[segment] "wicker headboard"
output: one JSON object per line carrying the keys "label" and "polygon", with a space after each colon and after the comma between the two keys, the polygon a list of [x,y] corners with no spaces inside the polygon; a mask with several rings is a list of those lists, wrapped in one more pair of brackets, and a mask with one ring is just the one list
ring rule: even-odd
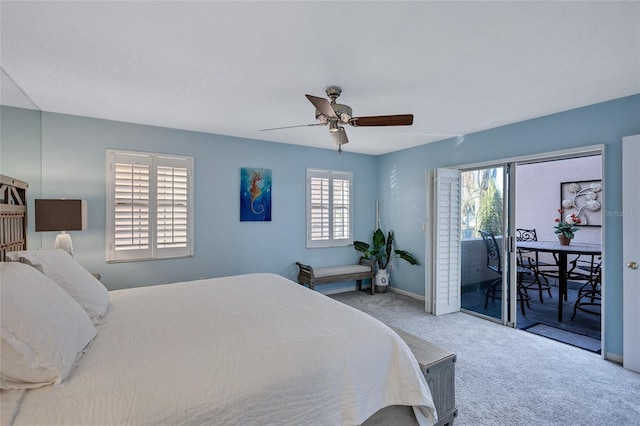
{"label": "wicker headboard", "polygon": [[26,191],[29,185],[25,182],[2,175],[0,175],[0,261],[4,261],[6,252],[26,249],[27,225],[27,206]]}

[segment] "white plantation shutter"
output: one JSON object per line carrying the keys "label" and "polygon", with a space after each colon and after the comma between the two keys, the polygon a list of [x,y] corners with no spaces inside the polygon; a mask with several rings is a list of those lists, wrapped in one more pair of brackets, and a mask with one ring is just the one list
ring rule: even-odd
{"label": "white plantation shutter", "polygon": [[310,177],[310,197],[311,201],[310,216],[310,237],[312,241],[328,240],[330,236],[329,231],[329,178]]}
{"label": "white plantation shutter", "polygon": [[107,150],[107,246],[106,255],[107,261],[125,261],[189,256],[193,254],[193,232],[192,167],[193,159],[189,157],[175,157],[158,154],[126,152]]}
{"label": "white plantation shutter", "polygon": [[349,239],[351,234],[350,218],[351,214],[350,201],[350,180],[345,179],[333,178],[333,204],[332,208],[333,218],[333,237],[337,240],[342,240]]}
{"label": "white plantation shutter", "polygon": [[461,244],[460,239],[461,233],[460,210],[460,171],[451,169],[436,169],[434,174],[433,203],[433,215],[432,252],[433,314],[438,315],[460,311],[461,267]]}
{"label": "white plantation shutter", "polygon": [[114,224],[115,250],[149,250],[150,225],[149,220],[149,189],[150,165],[115,162],[115,187]]}
{"label": "white plantation shutter", "polygon": [[[158,248],[183,248],[187,246],[188,242],[188,174],[189,172],[187,167],[181,167],[177,165],[158,165],[157,170],[157,244]],[[164,159],[158,159],[159,162]]]}
{"label": "white plantation shutter", "polygon": [[307,169],[307,248],[318,247],[343,246],[352,244],[352,195],[351,191],[352,183],[352,173],[346,172],[311,169]]}

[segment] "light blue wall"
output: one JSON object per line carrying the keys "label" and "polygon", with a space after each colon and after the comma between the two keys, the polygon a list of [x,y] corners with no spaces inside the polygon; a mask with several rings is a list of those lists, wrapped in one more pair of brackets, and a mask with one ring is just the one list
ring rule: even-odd
{"label": "light blue wall", "polygon": [[[87,199],[89,206],[89,230],[73,233],[76,259],[88,269],[102,274],[104,282],[110,289],[261,271],[274,272],[295,279],[295,260],[320,266],[356,261],[358,256],[352,248],[324,249],[305,249],[305,168],[312,167],[354,171],[354,238],[367,241],[374,226],[375,199],[381,200],[381,216],[384,229],[394,229],[398,247],[410,251],[420,259],[425,257],[425,239],[422,227],[426,213],[425,171],[437,167],[453,166],[599,144],[606,144],[604,184],[605,207],[609,211],[621,211],[621,140],[623,136],[640,133],[640,95],[628,97],[505,126],[377,157],[279,144],[200,133],[42,112],[42,142],[40,159],[34,131],[5,131],[6,123],[26,118],[19,116],[27,111],[2,107],[2,172],[30,182],[33,189],[28,197],[77,197]],[[114,148],[190,155],[195,157],[196,243],[194,258],[117,264],[104,263],[105,179],[105,152],[106,148]],[[605,216],[605,220],[606,352],[622,354],[622,225],[620,215]],[[241,167],[271,168],[273,173],[273,222],[267,223],[239,222],[239,171]],[[425,275],[424,264],[416,267],[397,261],[393,274],[393,286],[424,296]],[[43,233],[42,247],[53,246],[54,233]],[[41,244],[30,234],[30,245],[37,248]],[[324,292],[344,285],[322,286]]]}
{"label": "light blue wall", "polygon": [[[358,253],[352,248],[307,249],[305,237],[305,172],[307,167],[352,171],[354,178],[354,230],[356,236],[369,234],[374,225],[373,206],[375,202],[376,158],[371,156],[258,141],[164,128],[42,112],[42,198],[82,198],[88,201],[88,230],[72,233],[76,260],[92,272],[101,273],[104,284],[110,289],[114,289],[252,272],[273,272],[295,279],[297,274],[296,260],[320,266],[341,263],[357,262]],[[105,150],[109,148],[189,155],[195,157],[195,257],[182,259],[111,264],[105,263]],[[241,166],[272,169],[273,186],[272,193],[273,206],[271,222],[239,222],[239,183]],[[12,155],[12,176],[25,180],[22,169],[40,168],[40,156]],[[49,248],[53,246],[56,233],[42,233],[42,247]],[[7,152],[21,151],[15,142],[2,140]],[[353,285],[348,283],[322,287],[326,290]]]}
{"label": "light blue wall", "polygon": [[[381,215],[384,227],[395,231],[398,247],[410,251],[423,260],[425,255],[425,240],[422,225],[426,220],[425,171],[433,168],[468,164],[599,144],[605,144],[604,194],[606,211],[622,211],[621,177],[621,137],[640,133],[640,94],[619,99],[467,135],[459,139],[451,139],[389,154],[379,157],[378,168],[378,195],[382,202]],[[622,216],[604,214],[605,225],[604,248],[606,255],[604,262],[604,275],[606,306],[606,352],[622,355]],[[424,295],[425,281],[424,265],[413,267],[399,261],[394,271],[393,282],[395,286],[410,292]],[[554,212],[541,212],[541,214],[553,216]]]}
{"label": "light blue wall", "polygon": [[[29,183],[27,205],[29,213],[34,210],[34,198],[40,198],[41,190],[41,111],[35,110],[0,106],[0,173]],[[35,233],[35,226],[33,215],[28,215],[28,243],[36,247],[40,247],[40,235]]]}

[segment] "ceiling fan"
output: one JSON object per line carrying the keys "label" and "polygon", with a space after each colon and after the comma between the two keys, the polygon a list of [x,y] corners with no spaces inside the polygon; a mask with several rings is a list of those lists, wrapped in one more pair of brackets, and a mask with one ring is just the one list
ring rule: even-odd
{"label": "ceiling fan", "polygon": [[352,109],[350,106],[336,103],[336,99],[340,96],[342,89],[336,86],[331,86],[326,89],[326,93],[331,101],[320,97],[309,95],[305,95],[310,102],[316,107],[315,116],[318,122],[310,124],[266,129],[261,129],[265,131],[301,127],[328,125],[330,134],[340,153],[342,152],[341,146],[349,142],[343,125],[348,124],[354,127],[377,126],[401,126],[412,125],[413,121],[413,114],[358,117],[352,117]]}

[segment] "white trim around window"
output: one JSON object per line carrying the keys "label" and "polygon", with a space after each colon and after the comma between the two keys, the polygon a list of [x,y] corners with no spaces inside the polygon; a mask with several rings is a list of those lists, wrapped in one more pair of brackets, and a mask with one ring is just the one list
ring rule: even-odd
{"label": "white trim around window", "polygon": [[194,223],[193,204],[193,157],[130,151],[107,150],[106,173],[106,245],[105,256],[107,262],[120,262],[193,256],[193,232]]}
{"label": "white trim around window", "polygon": [[353,244],[353,220],[352,216],[353,206],[353,172],[338,171],[315,169],[306,169],[306,186],[307,202],[306,206],[307,238],[307,248],[347,246]]}

